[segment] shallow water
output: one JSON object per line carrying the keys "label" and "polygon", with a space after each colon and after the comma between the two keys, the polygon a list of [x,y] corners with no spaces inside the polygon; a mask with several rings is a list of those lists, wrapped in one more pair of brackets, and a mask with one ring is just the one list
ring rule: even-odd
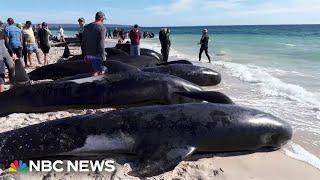
{"label": "shallow water", "polygon": [[[192,59],[195,64],[212,68],[222,73],[223,83],[218,87],[207,87],[207,89],[219,89],[231,97],[238,104],[254,108],[270,113],[291,123],[294,130],[293,142],[285,147],[285,152],[290,156],[307,162],[320,169],[320,114],[320,96],[319,92],[320,86],[320,51],[316,51],[320,48],[320,38],[315,36],[310,32],[301,32],[300,35],[298,30],[293,33],[285,33],[285,31],[272,34],[268,33],[259,34],[256,30],[255,34],[243,33],[220,34],[211,35],[210,50],[214,60],[213,64],[208,64],[204,53],[202,63],[197,62],[199,46],[197,44],[201,35],[188,32],[188,34],[173,33],[171,37],[173,43],[171,51],[171,55],[173,59],[180,58]],[[160,46],[157,39],[152,40],[147,40],[145,46],[156,50],[160,50]],[[316,31],[320,30],[320,26],[317,27]],[[198,32],[202,32],[199,27]]]}

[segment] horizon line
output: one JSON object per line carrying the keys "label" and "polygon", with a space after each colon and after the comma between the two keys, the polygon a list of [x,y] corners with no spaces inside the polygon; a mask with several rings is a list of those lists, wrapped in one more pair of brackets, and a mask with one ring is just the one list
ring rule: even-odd
{"label": "horizon line", "polygon": [[[304,23],[298,24],[294,23],[296,24],[237,24],[219,25],[176,25],[178,26],[173,25],[151,26],[141,26],[139,27],[146,28],[163,27],[202,27],[219,26],[278,26],[295,25],[320,25],[320,24],[307,23],[303,24]],[[79,25],[76,23],[47,23],[50,25]],[[134,25],[117,24],[105,24],[103,25],[120,26],[132,26]],[[33,24],[37,24],[39,23],[35,23]]]}

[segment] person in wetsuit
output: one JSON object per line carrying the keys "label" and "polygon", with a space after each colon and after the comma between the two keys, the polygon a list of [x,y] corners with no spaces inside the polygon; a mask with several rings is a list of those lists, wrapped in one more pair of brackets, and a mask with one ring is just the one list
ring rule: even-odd
{"label": "person in wetsuit", "polygon": [[161,53],[163,57],[163,61],[167,62],[168,60],[171,43],[170,36],[170,29],[166,28],[164,28],[160,30],[159,34],[159,38],[161,45]]}
{"label": "person in wetsuit", "polygon": [[202,36],[199,44],[201,45],[199,55],[199,61],[201,61],[203,51],[205,51],[205,53],[209,61],[210,64],[211,62],[211,61],[210,57],[208,53],[208,47],[209,39],[208,30],[206,29],[203,30],[203,34]]}

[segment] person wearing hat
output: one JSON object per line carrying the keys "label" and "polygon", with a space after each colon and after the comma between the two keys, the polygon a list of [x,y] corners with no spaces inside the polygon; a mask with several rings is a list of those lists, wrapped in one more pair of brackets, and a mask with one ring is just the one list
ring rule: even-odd
{"label": "person wearing hat", "polygon": [[199,55],[199,61],[201,61],[203,51],[205,51],[205,53],[209,61],[210,64],[211,62],[211,61],[210,57],[208,53],[208,47],[209,39],[208,30],[206,29],[203,30],[203,34],[202,36],[199,44],[201,45]]}
{"label": "person wearing hat", "polygon": [[48,27],[47,23],[43,22],[41,28],[40,30],[39,28],[38,34],[38,38],[40,46],[40,48],[42,51],[44,55],[44,65],[48,65],[48,55],[50,50],[49,37],[53,35],[52,34],[48,28]]}
{"label": "person wearing hat", "polygon": [[[84,28],[85,24],[85,20],[84,18],[80,18],[78,19],[79,27],[77,37],[79,38],[80,42],[80,44],[82,44],[83,36]],[[83,57],[84,57],[84,51],[85,51],[82,45],[81,48],[81,49]]]}
{"label": "person wearing hat", "polygon": [[12,56],[14,60],[18,59],[21,60],[22,56],[22,31],[16,26],[14,21],[12,18],[8,18],[7,22],[8,24],[8,25],[5,29],[5,33],[7,44],[8,42],[8,47],[10,55]]}
{"label": "person wearing hat", "polygon": [[134,25],[132,30],[130,31],[129,36],[131,41],[130,52],[130,56],[140,56],[140,45],[141,35],[138,24]]}
{"label": "person wearing hat", "polygon": [[89,24],[84,27],[83,38],[82,45],[85,50],[85,58],[84,58],[86,61],[91,63],[93,70],[93,76],[104,74],[107,72],[107,68],[101,63],[106,60],[105,45],[106,33],[106,29],[104,25],[104,22],[106,18],[104,13],[102,12],[97,12],[95,18],[95,22],[93,22]]}
{"label": "person wearing hat", "polygon": [[[31,58],[32,53],[35,53],[39,64],[43,64],[40,61],[40,55],[39,50],[37,45],[35,35],[34,37],[34,32],[33,30],[31,21],[26,21],[26,23],[22,32],[23,34],[23,42],[26,50],[29,63],[30,66],[32,66],[32,56]],[[28,65],[26,61],[26,67]]]}

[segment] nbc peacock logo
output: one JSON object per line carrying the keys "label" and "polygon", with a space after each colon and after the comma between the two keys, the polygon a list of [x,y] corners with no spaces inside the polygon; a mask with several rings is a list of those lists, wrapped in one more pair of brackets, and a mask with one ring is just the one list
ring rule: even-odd
{"label": "nbc peacock logo", "polygon": [[9,169],[9,173],[18,173],[16,172],[22,173],[26,173],[28,172],[28,168],[27,164],[20,160],[21,161],[16,160],[15,161],[11,163]]}

